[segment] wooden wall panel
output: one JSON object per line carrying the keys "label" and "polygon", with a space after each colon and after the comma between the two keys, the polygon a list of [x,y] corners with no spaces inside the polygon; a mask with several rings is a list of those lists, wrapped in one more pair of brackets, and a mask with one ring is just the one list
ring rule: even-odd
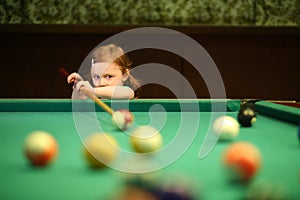
{"label": "wooden wall panel", "polygon": [[[300,100],[299,84],[300,58],[300,27],[167,27],[189,35],[205,48],[216,64],[223,78],[227,98],[256,98],[290,100]],[[122,31],[136,27],[120,26],[105,27],[101,26],[57,25],[0,25],[1,61],[1,76],[0,83],[2,87],[0,98],[70,98],[71,88],[67,85],[65,80],[58,72],[59,67],[64,67],[71,72],[78,69],[86,56],[94,47],[107,38]],[[200,74],[187,62],[179,56],[166,52],[148,49],[129,53],[135,66],[151,62],[161,63],[172,67],[184,75],[190,82],[199,98],[210,98],[207,87]],[[154,84],[144,86],[140,93],[140,98],[173,98],[174,94],[166,88]],[[187,98],[183,89],[182,95]]]}

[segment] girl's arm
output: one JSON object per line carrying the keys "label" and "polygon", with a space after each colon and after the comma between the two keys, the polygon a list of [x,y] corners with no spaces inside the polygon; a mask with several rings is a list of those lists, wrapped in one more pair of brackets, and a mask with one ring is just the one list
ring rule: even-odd
{"label": "girl's arm", "polygon": [[134,92],[130,87],[126,86],[111,86],[99,87],[93,88],[88,81],[81,81],[76,84],[76,87],[79,91],[81,87],[84,87],[95,94],[97,96],[101,98],[108,99],[133,99],[134,97]]}
{"label": "girl's arm", "polygon": [[103,87],[100,87],[94,88],[95,95],[101,97],[101,98],[112,99],[133,99],[134,97],[134,92],[130,87],[126,86],[107,86]]}

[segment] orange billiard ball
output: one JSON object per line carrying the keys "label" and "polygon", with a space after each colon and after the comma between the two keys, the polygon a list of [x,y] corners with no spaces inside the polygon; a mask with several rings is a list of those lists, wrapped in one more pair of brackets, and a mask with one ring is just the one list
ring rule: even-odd
{"label": "orange billiard ball", "polygon": [[30,162],[34,165],[39,166],[44,166],[50,163],[54,160],[57,155],[58,151],[58,146],[57,142],[53,136],[49,133],[45,131],[34,131],[29,134],[26,138],[24,144],[23,150],[25,155]]}
{"label": "orange billiard ball", "polygon": [[262,160],[261,158],[261,154],[259,150],[254,144],[247,142],[235,142],[230,145],[225,151],[223,155],[223,162],[225,166],[225,168],[229,170],[231,176],[230,178],[234,180],[243,181],[247,181],[251,179],[258,172],[261,167]]}

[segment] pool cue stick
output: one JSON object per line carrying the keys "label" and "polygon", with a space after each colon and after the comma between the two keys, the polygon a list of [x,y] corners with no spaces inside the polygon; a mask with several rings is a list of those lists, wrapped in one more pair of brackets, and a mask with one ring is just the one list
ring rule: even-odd
{"label": "pool cue stick", "polygon": [[95,103],[105,110],[107,112],[112,115],[114,111],[106,104],[98,98],[95,94],[91,92],[87,89],[85,87],[81,87],[80,90],[82,92],[95,102]]}
{"label": "pool cue stick", "polygon": [[[112,108],[111,108],[97,97],[94,93],[91,92],[87,89],[83,87],[81,87],[80,90],[82,92],[86,95],[91,99],[98,105],[107,112],[112,115],[113,113],[114,112]],[[63,68],[59,68],[59,72],[65,77],[68,77],[69,75],[69,73]]]}
{"label": "pool cue stick", "polygon": [[60,74],[66,78],[70,75],[69,74],[64,68],[59,68],[59,72],[62,73]]}
{"label": "pool cue stick", "polygon": [[255,103],[261,101],[263,101],[275,103],[295,103],[298,101],[294,100],[278,100],[274,99],[276,100],[272,99],[241,99],[241,102],[244,103],[250,102]]}

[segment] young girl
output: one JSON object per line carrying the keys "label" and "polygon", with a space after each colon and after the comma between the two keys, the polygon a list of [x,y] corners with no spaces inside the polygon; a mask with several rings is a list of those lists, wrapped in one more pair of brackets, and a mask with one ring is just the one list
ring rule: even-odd
{"label": "young girl", "polygon": [[74,82],[74,86],[79,92],[81,87],[84,87],[94,94],[100,98],[109,99],[133,99],[135,95],[133,91],[139,87],[138,81],[134,79],[130,73],[130,71],[132,64],[128,57],[124,52],[122,48],[118,46],[113,44],[108,45],[99,47],[93,52],[92,57],[92,65],[90,71],[91,78],[93,83],[93,87],[89,82],[84,80],[78,73],[73,73],[68,76],[67,80],[69,84]]}

